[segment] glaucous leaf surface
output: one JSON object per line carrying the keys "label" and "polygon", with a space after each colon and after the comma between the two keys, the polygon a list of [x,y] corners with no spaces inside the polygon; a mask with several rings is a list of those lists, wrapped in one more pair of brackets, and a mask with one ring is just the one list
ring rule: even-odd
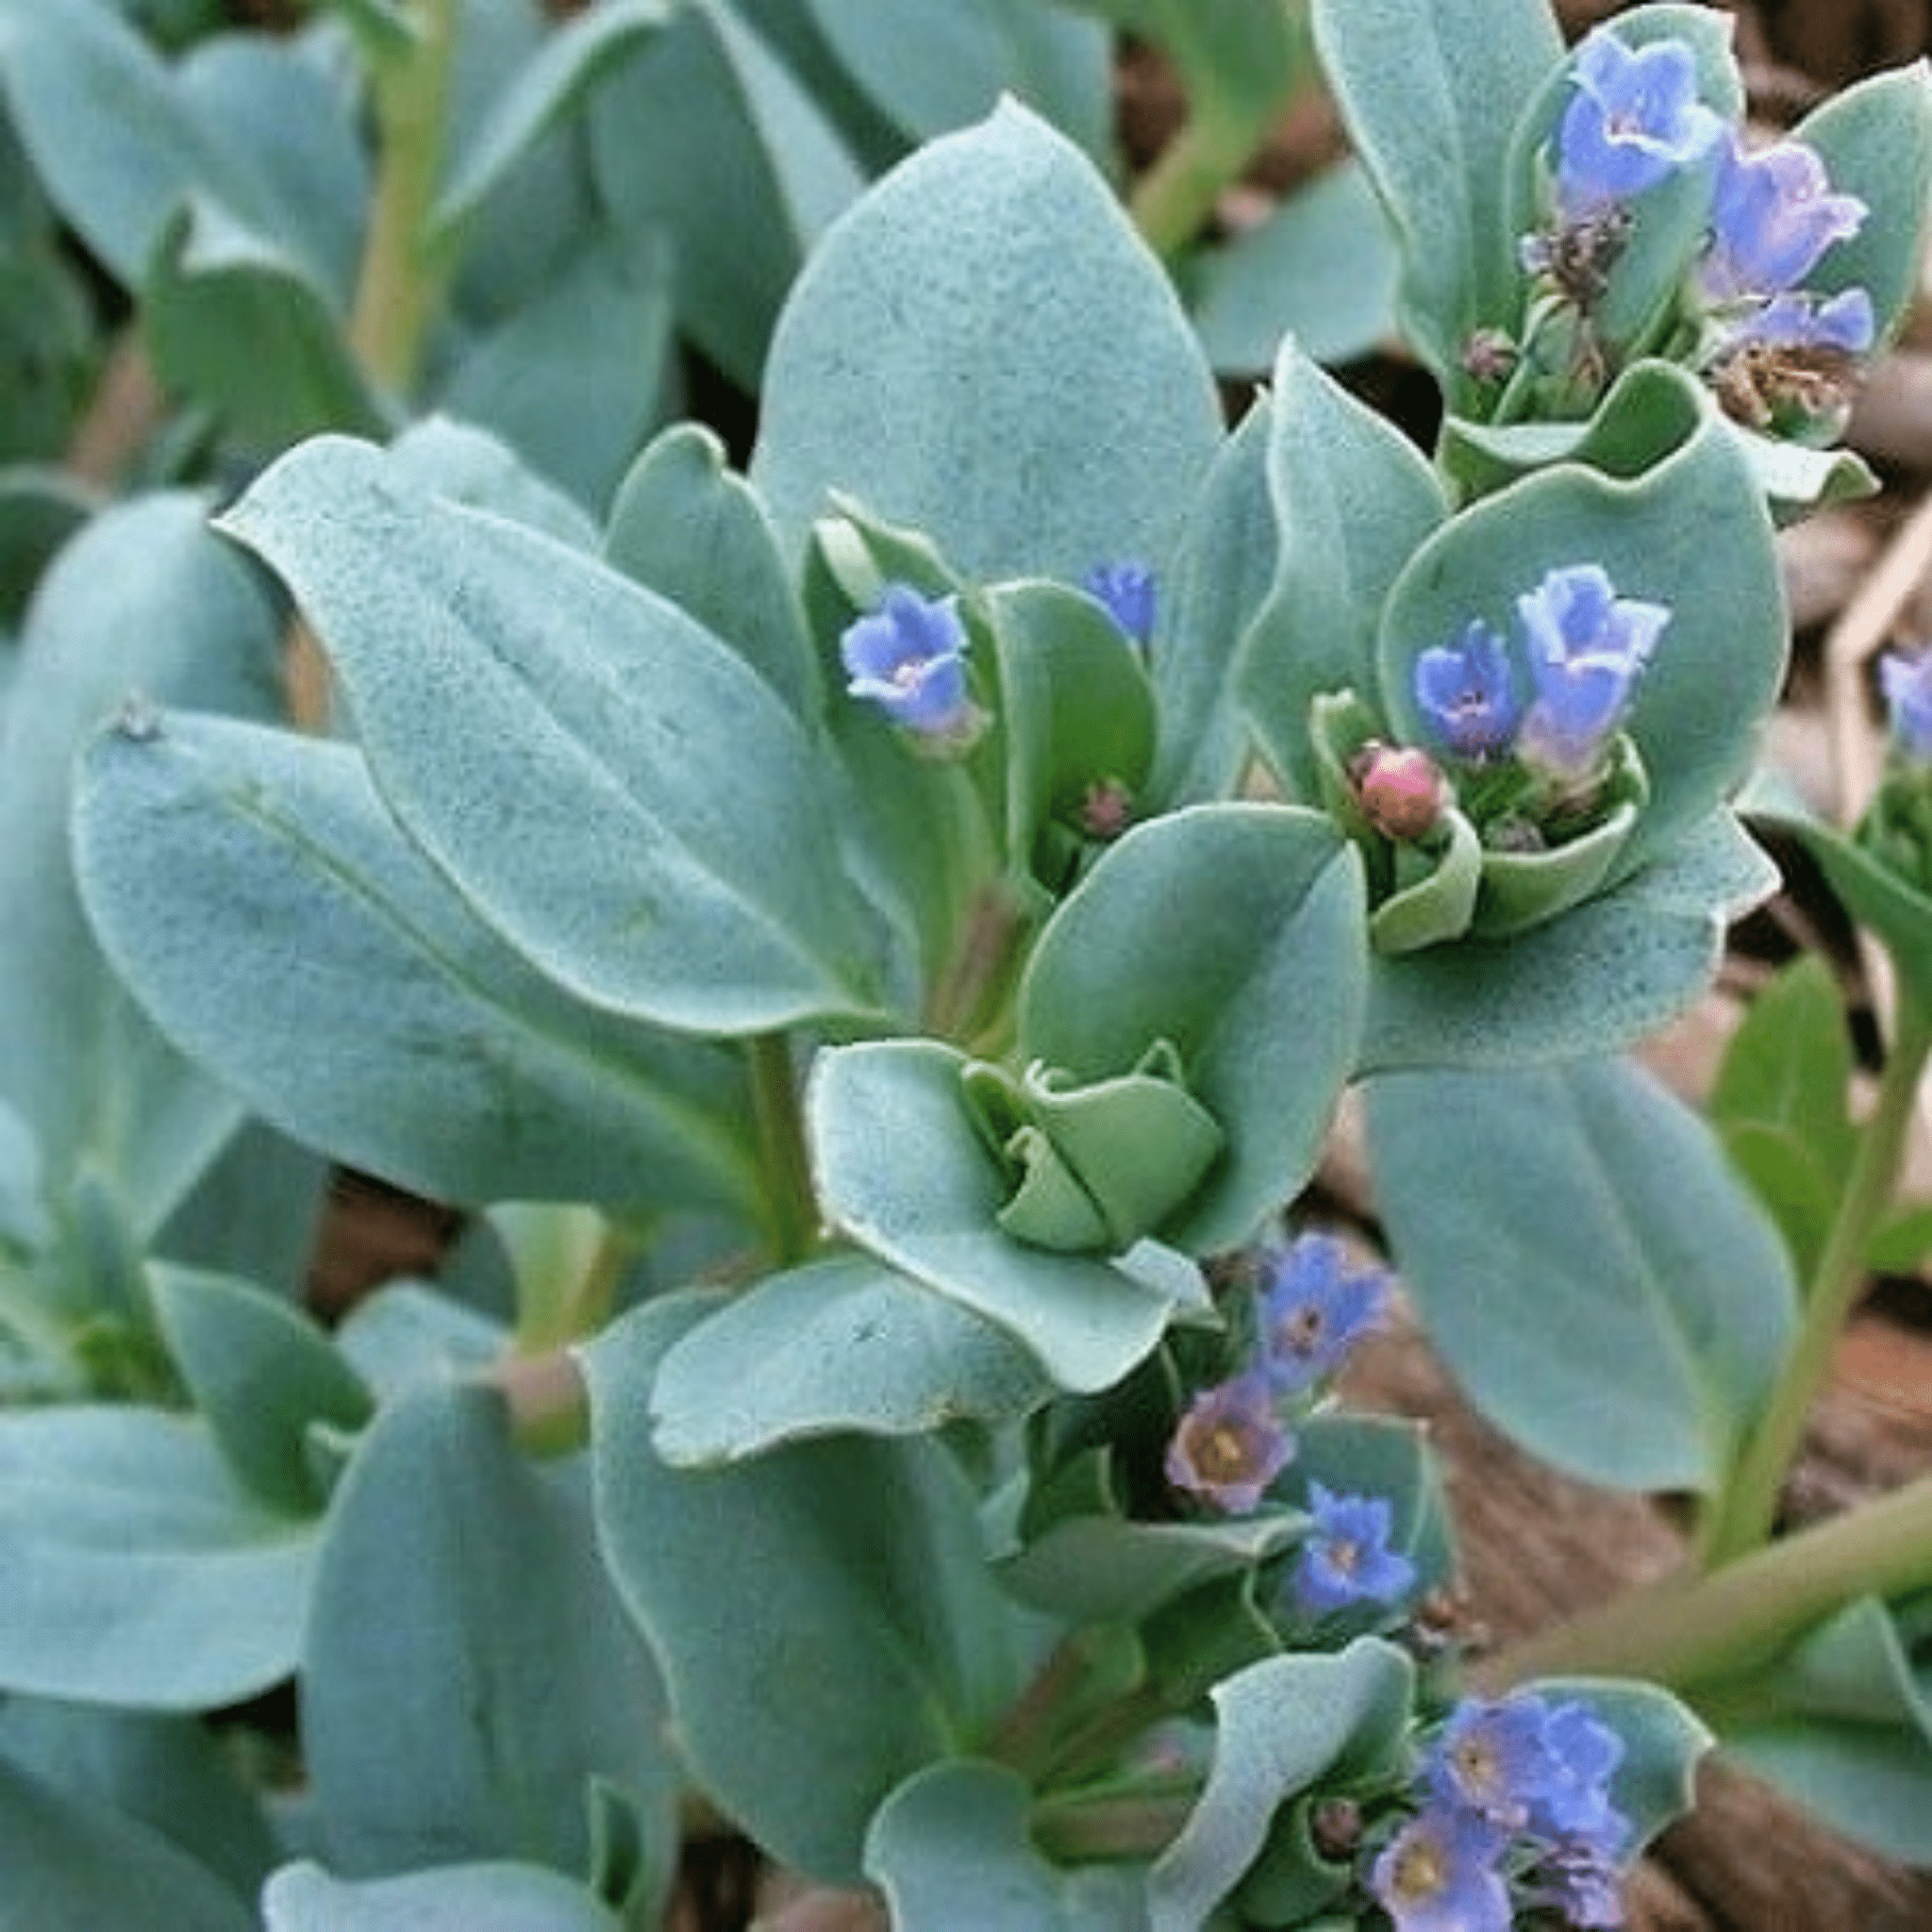
{"label": "glaucous leaf surface", "polygon": [[908,1780],[881,1805],[866,1836],[865,1871],[882,1891],[895,1925],[940,1927],[956,1921],[968,1898],[975,1932],[1140,1932],[1147,1924],[1143,1876],[1133,1865],[1091,1864],[1074,1870],[1058,1869],[1039,1852],[1032,1835],[1032,1794],[1023,1778],[1005,1767],[971,1759],[935,1765]]}
{"label": "glaucous leaf surface", "polygon": [[1711,1713],[1723,1749],[1837,1828],[1885,1857],[1922,1865],[1925,1857],[1924,1824],[1932,1790],[1927,1744],[1932,1742],[1932,1688],[1915,1641],[1924,1614],[1896,1614],[1875,1599],[1862,1597],[1806,1638],[1790,1656],[1714,1699]]}
{"label": "glaucous leaf surface", "polygon": [[1690,1007],[1718,972],[1726,924],[1776,891],[1779,873],[1726,808],[1720,808],[1668,853],[1610,891],[1507,941],[1471,940],[1372,961],[1360,1069],[1364,1073],[1408,1067],[1505,1068],[1621,1051]]}
{"label": "glaucous leaf surface", "polygon": [[265,584],[205,528],[206,504],[186,492],[147,494],[101,515],[62,552],[35,599],[0,728],[0,1088],[35,1129],[53,1187],[86,1158],[110,1179],[138,1227],[149,1232],[177,1202],[240,1121],[240,1106],[168,1047],[110,974],[83,915],[71,874],[68,828],[75,749],[131,694],[260,718],[279,713],[280,616]]}
{"label": "glaucous leaf surface", "polygon": [[310,1455],[310,1429],[319,1427],[350,1435],[367,1424],[375,1410],[370,1392],[319,1327],[295,1308],[242,1280],[158,1262],[149,1275],[162,1334],[194,1404],[234,1475],[271,1507],[297,1516],[319,1513],[327,1500]]}
{"label": "glaucous leaf surface", "polygon": [[1149,1281],[1104,1256],[1055,1252],[1014,1239],[996,1221],[1012,1187],[970,1116],[960,1087],[966,1057],[936,1041],[900,1040],[826,1050],[814,1063],[807,1098],[808,1125],[819,1199],[828,1222],[883,1260],[1014,1335],[1064,1390],[1092,1391],[1116,1381],[1152,1348],[1180,1302],[1202,1295],[1198,1274],[1185,1262]]}
{"label": "glaucous leaf surface", "polygon": [[325,437],[281,458],[222,521],[286,578],[344,681],[372,770],[391,809],[491,924],[549,976],[595,1004],[676,1027],[734,1034],[870,1008],[874,940],[864,907],[838,865],[834,791],[798,724],[760,677],[677,607],[543,538],[428,497],[401,481],[372,446]]}
{"label": "glaucous leaf surface", "polygon": [[1205,361],[1165,275],[1135,237],[1108,185],[1073,145],[1024,108],[1008,102],[975,128],[933,142],[878,183],[818,245],[791,295],[773,341],[751,473],[788,543],[796,549],[835,490],[855,496],[879,516],[923,529],[963,574],[979,581],[1040,575],[1076,584],[1095,566],[1133,558],[1158,573],[1169,564],[1188,504],[1221,441],[1219,407]]}
{"label": "glaucous leaf surface", "polygon": [[21,1926],[139,1925],[156,1932],[245,1932],[255,1923],[244,1897],[155,1830],[102,1804],[62,1794],[0,1756],[0,1923]]}
{"label": "glaucous leaf surface", "polygon": [[205,1423],[142,1407],[74,1406],[0,1413],[0,1564],[13,1580],[0,1631],[0,1689],[146,1710],[198,1710],[242,1701],[289,1676],[296,1662],[318,1536],[312,1520],[272,1508],[244,1491],[229,1471]]}
{"label": "glaucous leaf surface", "polygon": [[1588,1058],[1530,1072],[1391,1074],[1368,1083],[1368,1127],[1380,1207],[1396,1258],[1432,1340],[1478,1408],[1533,1453],[1584,1479],[1632,1490],[1715,1490],[1769,1389],[1795,1324],[1796,1292],[1787,1251],[1701,1119],[1631,1064]]}
{"label": "glaucous leaf surface", "polygon": [[656,1301],[586,1345],[580,1356],[591,1391],[598,1538],[622,1596],[663,1667],[674,1725],[692,1773],[714,1800],[773,1854],[828,1882],[859,1878],[867,1824],[878,1804],[912,1773],[970,1747],[1016,1688],[1016,1614],[985,1569],[974,1499],[947,1454],[931,1442],[845,1437],[789,1444],[750,1461],[719,1470],[674,1470],[659,1459],[651,1440],[650,1390],[664,1354],[703,1317],[704,1300],[677,1296]]}
{"label": "glaucous leaf surface", "polygon": [[1305,1183],[1321,1151],[1338,1096],[1354,1067],[1364,997],[1362,876],[1355,854],[1326,819],[1293,807],[1233,804],[1190,808],[1129,830],[1060,906],[1039,939],[1020,987],[1020,1055],[1088,1082],[1128,1072],[1160,1040],[1177,1050],[1186,1088],[1227,1137],[1220,1160],[1187,1204],[1158,1230],[1159,1239],[1194,1255],[1238,1246]]}
{"label": "glaucous leaf surface", "polygon": [[1055,1388],[1030,1354],[1010,1334],[950,1299],[863,1256],[829,1257],[769,1277],[724,1304],[670,1350],[652,1383],[653,1443],[666,1461],[682,1467],[740,1460],[788,1441],[845,1432],[892,1436],[930,1434],[958,1420],[998,1425],[1019,1419],[1049,1398]]}
{"label": "glaucous leaf surface", "polygon": [[1404,0],[1313,0],[1312,16],[1323,72],[1337,97],[1354,142],[1378,189],[1405,251],[1399,300],[1407,331],[1439,376],[1447,382],[1472,329],[1485,323],[1510,327],[1520,300],[1515,239],[1506,209],[1510,141],[1516,115],[1562,54],[1561,42],[1547,0],[1448,0],[1421,12]]}
{"label": "glaucous leaf surface", "polygon": [[1195,1932],[1230,1893],[1265,1846],[1271,1823],[1286,1802],[1318,1785],[1345,1796],[1353,1780],[1393,1768],[1406,1738],[1414,1686],[1414,1665],[1404,1653],[1374,1639],[1359,1639],[1340,1653],[1284,1656],[1251,1664],[1218,1684],[1211,1693],[1217,1719],[1213,1759],[1200,1800],[1179,1835],[1155,1863],[1149,1884],[1152,1932]]}
{"label": "glaucous leaf surface", "polygon": [[1266,600],[1257,612],[1236,669],[1243,708],[1270,760],[1302,799],[1317,796],[1314,758],[1309,746],[1309,707],[1317,696],[1352,688],[1365,695],[1375,687],[1374,643],[1379,613],[1395,581],[1425,538],[1445,521],[1449,508],[1424,457],[1386,420],[1357,402],[1292,341],[1287,341],[1274,364],[1273,426],[1267,453],[1268,495],[1277,528],[1274,572]]}
{"label": "glaucous leaf surface", "polygon": [[278,1869],[263,1889],[260,1902],[266,1932],[428,1932],[428,1927],[461,1926],[464,1932],[624,1932],[625,1922],[581,1883],[541,1866],[506,1860],[440,1862],[428,1870],[360,1880],[341,1879],[312,1860],[302,1860]]}
{"label": "glaucous leaf surface", "polygon": [[11,1695],[0,1701],[0,1763],[34,1776],[66,1798],[109,1808],[161,1836],[245,1897],[251,1897],[280,1855],[267,1816],[221,1739],[195,1717],[163,1716]]}
{"label": "glaucous leaf surface", "polygon": [[828,224],[861,192],[863,179],[834,124],[752,27],[720,0],[692,0],[645,51],[598,90],[588,117],[597,191],[624,233],[669,232],[677,257],[680,325],[708,358],[747,393],[759,392],[773,323],[794,278]]}
{"label": "glaucous leaf surface", "polygon": [[663,1034],[591,1008],[554,987],[488,929],[388,818],[354,749],[226,721],[171,714],[148,737],[108,733],[91,751],[75,835],[90,908],[120,968],[168,1032],[291,1135],[363,1169],[447,1201],[557,1196],[636,1203],[665,1198],[734,1208],[751,1199],[749,1123],[742,1076],[726,1049]]}
{"label": "glaucous leaf surface", "polygon": [[571,1873],[589,1867],[589,1790],[592,1777],[612,1782],[642,1803],[651,1860],[661,1883],[670,1870],[678,1772],[666,1740],[663,1693],[653,1663],[619,1606],[596,1549],[582,1464],[548,1469],[528,1461],[511,1442],[506,1409],[493,1391],[450,1384],[419,1386],[387,1408],[361,1442],[338,1489],[316,1575],[301,1669],[304,1745],[332,1866],[347,1876],[373,1876],[460,1859],[522,1859]]}
{"label": "glaucous leaf surface", "polygon": [[744,657],[803,721],[818,716],[822,675],[791,580],[764,506],[744,480],[727,468],[724,442],[709,428],[685,422],[663,430],[638,457],[616,493],[602,543],[605,560],[639,583],[666,596]]}

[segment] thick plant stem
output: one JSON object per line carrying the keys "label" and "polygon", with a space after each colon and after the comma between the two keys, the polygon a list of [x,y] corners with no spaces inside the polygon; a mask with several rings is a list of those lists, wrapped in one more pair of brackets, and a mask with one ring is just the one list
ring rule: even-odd
{"label": "thick plant stem", "polygon": [[1908,990],[1901,987],[1894,1035],[1873,1113],[1862,1128],[1857,1158],[1801,1312],[1799,1332],[1765,1409],[1707,1519],[1699,1554],[1705,1569],[1715,1570],[1762,1546],[1772,1531],[1783,1483],[1799,1448],[1807,1418],[1827,1377],[1840,1336],[1863,1283],[1872,1235],[1892,1197],[1907,1144],[1916,1095],[1932,1046],[1932,1017]]}
{"label": "thick plant stem", "polygon": [[1711,1574],[1682,1572],[1498,1653],[1474,1674],[1491,1692],[1535,1677],[1574,1674],[1641,1677],[1694,1698],[1698,1688],[1742,1676],[1774,1661],[1808,1630],[1862,1596],[1894,1597],[1932,1586],[1932,1475],[1744,1557]]}
{"label": "thick plant stem", "polygon": [[770,1033],[754,1037],[747,1043],[764,1186],[767,1240],[774,1266],[788,1268],[808,1257],[820,1239],[820,1217],[811,1175],[790,1044],[783,1033]]}
{"label": "thick plant stem", "polygon": [[350,325],[350,340],[371,378],[395,392],[408,391],[417,375],[426,338],[441,300],[448,266],[429,243],[428,223],[442,162],[458,8],[457,0],[416,0],[410,10],[413,43],[375,66],[373,90],[378,145],[377,180]]}
{"label": "thick plant stem", "polygon": [[1182,126],[1133,189],[1129,201],[1129,215],[1149,247],[1163,258],[1173,258],[1199,235],[1214,209],[1221,193],[1239,178],[1257,144],[1258,134],[1245,126],[1236,127],[1224,121],[1195,117]]}

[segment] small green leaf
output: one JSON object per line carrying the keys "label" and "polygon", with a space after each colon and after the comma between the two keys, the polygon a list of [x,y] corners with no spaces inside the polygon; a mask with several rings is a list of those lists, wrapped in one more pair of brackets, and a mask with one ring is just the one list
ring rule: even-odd
{"label": "small green leaf", "polygon": [[242,1701],[284,1679],[295,1667],[317,1543],[313,1523],[267,1507],[240,1488],[203,1423],[137,1407],[70,1407],[0,1414],[0,1566],[12,1580],[0,1633],[0,1689],[148,1710],[201,1710]]}
{"label": "small green leaf", "polygon": [[858,497],[882,517],[924,530],[971,580],[1041,575],[1075,585],[1095,566],[1131,558],[1160,574],[1168,566],[1188,505],[1221,441],[1220,412],[1208,368],[1167,279],[1133,234],[1108,185],[1071,143],[1009,102],[976,128],[932,142],[877,184],[815,251],[794,288],[773,342],[752,474],[789,545],[798,549],[834,490]]}
{"label": "small green leaf", "polygon": [[1021,988],[1020,1053],[1083,1082],[1127,1073],[1160,1041],[1175,1052],[1187,1090],[1226,1136],[1224,1155],[1197,1191],[1157,1229],[1160,1239],[1195,1255],[1239,1244],[1303,1185],[1318,1158],[1341,1087],[1354,1068],[1364,986],[1361,872],[1353,851],[1326,820],[1295,808],[1235,804],[1190,808],[1138,826],[1108,850],[1056,913],[1038,942]]}
{"label": "small green leaf", "polygon": [[343,324],[305,271],[275,243],[229,218],[218,206],[196,199],[166,226],[142,293],[146,338],[158,375],[173,393],[208,408],[239,437],[273,448],[326,429],[378,436],[388,427],[388,411],[367,381],[346,341]]}
{"label": "small green leaf", "polygon": [[0,1923],[22,1927],[141,1925],[144,1932],[246,1932],[255,1920],[241,1895],[158,1832],[100,1804],[62,1795],[40,1779],[0,1758]]}
{"label": "small green leaf", "polygon": [[673,11],[667,0],[606,0],[596,8],[559,25],[544,39],[540,52],[520,69],[452,160],[430,219],[430,246],[448,246],[454,231],[474,212],[548,129],[563,118],[613,63],[635,53],[640,43],[669,23]]}
{"label": "small green leaf", "polygon": [[352,1433],[367,1423],[375,1409],[368,1390],[317,1327],[292,1307],[243,1281],[158,1262],[151,1270],[152,1290],[164,1337],[191,1393],[229,1465],[243,1483],[273,1507],[294,1515],[319,1512],[325,1497],[309,1457],[309,1430],[315,1426]]}
{"label": "small green leaf", "polygon": [[676,1471],[660,1462],[651,1442],[650,1391],[665,1353],[702,1318],[708,1302],[690,1295],[656,1300],[589,1344],[581,1356],[591,1392],[598,1527],[606,1562],[665,1672],[675,1729],[694,1774],[710,1797],[775,1857],[832,1883],[858,1879],[866,1827],[874,1809],[907,1776],[970,1745],[1017,1689],[1015,1612],[1000,1596],[986,1569],[973,1496],[949,1457],[933,1443],[849,1437],[790,1444],[738,1466],[713,1471]]}
{"label": "small green leaf", "polygon": [[1275,369],[1274,434],[1269,450],[1269,488],[1279,534],[1275,573],[1267,602],[1255,619],[1237,670],[1243,705],[1266,753],[1298,797],[1310,801],[1318,794],[1314,755],[1309,742],[1310,708],[1318,695],[1353,689],[1367,702],[1375,696],[1374,639],[1378,614],[1406,564],[1448,514],[1440,485],[1424,458],[1393,426],[1347,393],[1291,342],[1286,342]]}
{"label": "small green leaf", "polygon": [[1359,1639],[1337,1655],[1278,1656],[1251,1665],[1216,1686],[1211,1695],[1217,1717],[1215,1754],[1200,1801],[1178,1837],[1155,1864],[1149,1886],[1153,1932],[1198,1932],[1263,1851],[1274,1821],[1293,1799],[1313,1789],[1333,1789],[1344,1795],[1357,1780],[1391,1782],[1407,1731],[1415,1685],[1414,1665],[1403,1652],[1373,1639]]}
{"label": "small green leaf", "polygon": [[306,1760],[335,1858],[350,1875],[373,1875],[457,1859],[523,1858],[571,1873],[589,1869],[589,1781],[611,1780],[644,1802],[659,1882],[669,1877],[679,1770],[666,1747],[663,1693],[655,1667],[619,1606],[594,1543],[584,1466],[545,1471],[516,1450],[501,1399],[487,1389],[422,1385],[387,1407],[361,1442],[335,1494],[302,1651],[303,1730]]}
{"label": "small green leaf", "polygon": [[1142,1875],[1131,1867],[1095,1864],[1071,1871],[1058,1869],[1042,1857],[1032,1839],[1031,1793],[1017,1774],[992,1763],[957,1760],[927,1767],[895,1790],[879,1808],[866,1833],[865,1873],[883,1892],[894,1925],[939,1927],[958,1923],[961,1900],[970,1899],[974,1932],[1135,1932],[1146,1924]]}
{"label": "small green leaf", "polygon": [[491,923],[547,974],[592,1003],[675,1027],[726,1033],[760,1031],[813,1016],[869,1012],[874,941],[864,907],[839,867],[832,796],[802,729],[761,678],[677,607],[533,534],[430,498],[403,482],[375,449],[325,437],[283,458],[222,521],[286,577],[342,675],[373,771],[391,808]]}
{"label": "small green leaf", "polygon": [[686,422],[666,429],[639,456],[618,490],[604,538],[604,559],[631,578],[671,599],[744,658],[804,721],[818,716],[823,679],[794,590],[762,502],[744,480],[727,469],[724,445],[711,430]]}
{"label": "small green leaf", "polygon": [[1251,375],[1274,368],[1283,338],[1293,337],[1304,355],[1329,365],[1360,358],[1396,335],[1395,294],[1400,264],[1389,221],[1362,167],[1352,158],[1335,164],[1285,198],[1267,219],[1200,258],[1191,280],[1190,308],[1203,345],[1217,373],[1229,376]]}
{"label": "small green leaf", "polygon": [[821,1205],[829,1222],[884,1260],[1015,1335],[1065,1390],[1092,1391],[1116,1381],[1155,1346],[1180,1299],[1204,1293],[1191,1267],[1166,1265],[1153,1285],[1102,1256],[1058,1254],[1015,1240],[998,1223],[1012,1184],[974,1124],[962,1090],[965,1058],[937,1041],[906,1040],[865,1043],[820,1053],[807,1094],[808,1124]]}
{"label": "small green leaf", "polygon": [[850,1430],[874,1435],[925,1435],[961,1419],[994,1425],[1017,1420],[1047,1400],[1054,1389],[1031,1356],[1004,1330],[947,1298],[862,1257],[832,1257],[769,1277],[718,1310],[670,1349],[650,1391],[657,1453],[677,1466],[741,1460],[790,1441]]}
{"label": "small green leaf", "polygon": [[1521,275],[1508,201],[1510,143],[1516,119],[1562,56],[1562,45],[1547,0],[1439,0],[1424,12],[1403,0],[1314,0],[1312,15],[1323,71],[1335,92],[1354,144],[1373,177],[1403,246],[1400,300],[1407,331],[1445,387],[1452,387],[1465,342],[1478,325],[1513,326],[1521,296]]}
{"label": "small green leaf", "polygon": [[[1446,1362],[1483,1412],[1529,1449],[1583,1479],[1630,1489],[1715,1490],[1769,1389],[1795,1323],[1796,1290],[1787,1251],[1698,1117],[1635,1068],[1613,1060],[1584,1060],[1535,1072],[1390,1074],[1369,1083],[1367,1118],[1380,1205],[1403,1274]],[[1554,1328],[1566,1338],[1560,1351],[1541,1345]]]}

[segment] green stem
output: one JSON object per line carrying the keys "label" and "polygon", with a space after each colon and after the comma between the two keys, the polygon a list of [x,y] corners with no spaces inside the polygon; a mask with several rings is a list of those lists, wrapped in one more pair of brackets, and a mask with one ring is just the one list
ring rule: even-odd
{"label": "green stem", "polygon": [[1239,178],[1259,141],[1259,130],[1246,122],[1197,115],[1186,122],[1135,185],[1129,196],[1128,212],[1147,245],[1163,258],[1173,258],[1196,238],[1210,217],[1222,192]]}
{"label": "green stem", "polygon": [[447,279],[448,264],[428,243],[427,229],[442,161],[458,0],[416,0],[411,11],[412,43],[372,67],[372,91],[377,135],[377,179],[350,325],[350,341],[373,380],[402,393],[413,385]]}
{"label": "green stem", "polygon": [[1641,1677],[1683,1693],[1746,1674],[1774,1661],[1807,1631],[1860,1597],[1895,1598],[1932,1585],[1932,1476],[1925,1476],[1896,1491],[1779,1541],[1706,1575],[1688,1570],[1624,1595],[1601,1609],[1511,1646],[1479,1667],[1474,1675],[1490,1691],[1547,1675],[1586,1674]]}
{"label": "green stem", "polygon": [[1901,982],[1894,1033],[1873,1113],[1863,1126],[1854,1164],[1802,1308],[1799,1331],[1768,1404],[1707,1519],[1699,1553],[1704,1568],[1715,1570],[1761,1546],[1772,1532],[1783,1484],[1801,1444],[1807,1419],[1828,1376],[1841,1331],[1867,1276],[1867,1258],[1874,1231],[1892,1198],[1905,1155],[1916,1095],[1932,1046],[1932,1016]]}
{"label": "green stem", "polygon": [[788,1268],[806,1258],[820,1242],[820,1219],[789,1041],[783,1033],[767,1033],[746,1041],[759,1145],[769,1246],[774,1266]]}

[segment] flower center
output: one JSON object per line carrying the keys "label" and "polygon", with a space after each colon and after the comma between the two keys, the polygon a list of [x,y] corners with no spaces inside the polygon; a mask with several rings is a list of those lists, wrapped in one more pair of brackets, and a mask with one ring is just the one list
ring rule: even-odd
{"label": "flower center", "polygon": [[1442,1890],[1448,1874],[1447,1865],[1440,1846],[1433,1839],[1418,1835],[1403,1847],[1395,1860],[1393,1873],[1394,1890],[1403,1900],[1419,1901],[1432,1897]]}

